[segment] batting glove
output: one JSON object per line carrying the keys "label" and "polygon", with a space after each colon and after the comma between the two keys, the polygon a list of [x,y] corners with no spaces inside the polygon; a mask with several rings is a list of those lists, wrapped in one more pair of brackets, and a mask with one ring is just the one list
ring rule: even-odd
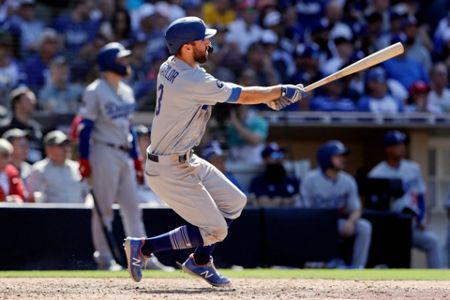
{"label": "batting glove", "polygon": [[143,162],[141,158],[138,158],[134,159],[134,167],[136,175],[136,179],[139,185],[140,183],[140,185],[144,184],[144,177]]}
{"label": "batting glove", "polygon": [[304,92],[303,90],[303,86],[304,85],[301,84],[297,85],[282,85],[281,88],[281,98],[288,100],[290,103],[294,103],[300,101],[302,98]]}
{"label": "batting glove", "polygon": [[91,170],[90,161],[87,159],[80,159],[79,162],[79,171],[82,178],[89,178],[91,174]]}
{"label": "batting glove", "polygon": [[286,107],[292,103],[288,100],[281,97],[279,99],[273,100],[266,104],[273,110],[275,110],[277,111],[282,109]]}

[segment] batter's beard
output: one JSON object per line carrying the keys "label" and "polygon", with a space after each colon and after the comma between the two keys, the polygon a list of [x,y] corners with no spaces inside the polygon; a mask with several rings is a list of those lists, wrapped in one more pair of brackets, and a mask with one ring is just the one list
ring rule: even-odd
{"label": "batter's beard", "polygon": [[208,59],[207,52],[201,53],[195,52],[194,55],[194,59],[197,63],[201,64],[205,63]]}

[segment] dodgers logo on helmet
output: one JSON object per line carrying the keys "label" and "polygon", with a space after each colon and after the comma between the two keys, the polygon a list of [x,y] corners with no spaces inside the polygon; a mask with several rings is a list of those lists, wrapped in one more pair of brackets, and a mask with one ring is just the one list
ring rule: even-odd
{"label": "dodgers logo on helmet", "polygon": [[121,64],[117,62],[117,58],[125,57],[131,55],[131,51],[126,49],[125,49],[123,45],[117,42],[112,42],[105,45],[99,52],[97,56],[97,61],[99,68],[101,72],[107,71],[111,71],[123,76],[127,75],[127,66]]}
{"label": "dodgers logo on helmet", "polygon": [[351,152],[350,151],[341,141],[337,140],[331,140],[322,145],[319,149],[317,153],[317,161],[321,169],[324,170],[333,167],[331,159],[333,155],[347,155]]}
{"label": "dodgers logo on helmet", "polygon": [[383,143],[385,148],[391,146],[400,144],[404,144],[408,142],[408,137],[403,133],[397,130],[393,130],[395,131],[390,131],[385,134]]}
{"label": "dodgers logo on helmet", "polygon": [[217,33],[216,29],[207,28],[203,20],[197,17],[190,16],[177,19],[170,24],[165,33],[165,37],[167,46],[169,50],[170,54],[176,54],[181,46],[184,44],[198,40],[202,40],[213,36]]}

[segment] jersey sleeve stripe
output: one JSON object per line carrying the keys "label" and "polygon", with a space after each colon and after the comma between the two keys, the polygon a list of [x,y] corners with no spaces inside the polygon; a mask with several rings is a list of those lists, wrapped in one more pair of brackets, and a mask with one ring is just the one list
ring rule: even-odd
{"label": "jersey sleeve stripe", "polygon": [[230,95],[227,101],[225,102],[235,102],[239,99],[241,92],[241,87],[234,87],[234,89],[233,87]]}

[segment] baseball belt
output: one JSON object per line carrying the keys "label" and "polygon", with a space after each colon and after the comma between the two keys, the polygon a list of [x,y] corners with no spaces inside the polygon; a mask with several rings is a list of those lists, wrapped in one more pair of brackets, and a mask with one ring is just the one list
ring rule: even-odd
{"label": "baseball belt", "polygon": [[148,160],[150,160],[154,162],[176,162],[183,163],[187,161],[191,156],[193,152],[192,150],[191,150],[186,153],[181,155],[176,155],[160,156],[152,154],[147,152],[147,156]]}
{"label": "baseball belt", "polygon": [[95,141],[93,142],[98,143],[105,145],[114,149],[122,151],[126,153],[129,153],[131,149],[129,146],[125,145],[118,145],[102,141],[95,140]]}

